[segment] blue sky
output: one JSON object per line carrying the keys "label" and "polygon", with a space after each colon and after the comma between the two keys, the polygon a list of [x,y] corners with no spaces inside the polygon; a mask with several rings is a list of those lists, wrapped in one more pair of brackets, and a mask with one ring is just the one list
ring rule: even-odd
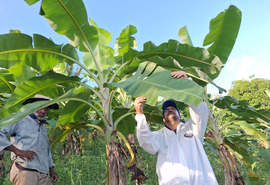
{"label": "blue sky", "polygon": [[[261,78],[270,79],[269,71],[270,65],[268,54],[270,51],[270,15],[269,10],[270,4],[270,0],[262,0],[258,1],[252,0],[230,0],[232,1],[225,0],[221,1],[213,0],[192,0],[188,1],[178,0],[138,0],[134,1],[120,0],[84,0],[85,5],[88,13],[88,17],[94,20],[98,26],[107,30],[112,34],[112,40],[109,46],[114,47],[114,42],[124,28],[130,24],[137,27],[138,33],[134,35],[138,43],[138,51],[142,50],[144,42],[151,41],[157,45],[172,39],[179,40],[178,35],[179,28],[186,25],[192,40],[194,46],[198,47],[202,47],[203,41],[209,30],[209,26],[210,20],[229,7],[230,4],[237,6],[242,11],[242,21],[237,39],[231,54],[220,75],[214,82],[218,85],[228,90],[231,86],[231,83],[236,80],[249,79],[250,76],[255,74],[255,78]],[[67,43],[67,39],[53,31],[48,24],[45,18],[38,15],[39,12],[40,2],[30,7],[22,0],[0,0],[0,34],[8,33],[10,29],[18,29],[22,32],[29,35],[36,33],[53,39],[56,44]],[[218,90],[212,86],[208,86],[208,92],[214,94],[218,94]]]}

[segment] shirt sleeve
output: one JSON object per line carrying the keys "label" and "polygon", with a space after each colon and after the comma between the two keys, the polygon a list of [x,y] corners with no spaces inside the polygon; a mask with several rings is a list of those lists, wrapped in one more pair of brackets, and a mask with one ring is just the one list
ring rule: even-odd
{"label": "shirt sleeve", "polygon": [[16,134],[17,126],[18,128],[18,123],[15,124],[10,126],[4,129],[0,130],[0,154],[4,153],[4,149],[9,146],[12,145],[10,141],[7,138],[8,135],[12,135]]}
{"label": "shirt sleeve", "polygon": [[159,133],[157,132],[151,132],[147,123],[146,118],[144,114],[140,114],[135,116],[135,120],[137,121],[137,138],[141,147],[147,152],[150,154],[155,155],[156,155],[159,150]]}
{"label": "shirt sleeve", "polygon": [[208,108],[205,102],[204,101],[198,106],[190,105],[189,108],[189,110],[191,118],[189,121],[189,126],[191,126],[193,133],[194,134],[200,139],[203,144],[203,140],[207,124],[209,112]]}

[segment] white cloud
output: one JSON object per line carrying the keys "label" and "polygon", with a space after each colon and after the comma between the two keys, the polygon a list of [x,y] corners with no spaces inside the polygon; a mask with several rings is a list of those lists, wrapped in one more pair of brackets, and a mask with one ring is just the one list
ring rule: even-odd
{"label": "white cloud", "polygon": [[227,62],[226,66],[229,73],[233,76],[234,80],[241,80],[245,79],[248,80],[250,76],[255,75],[254,79],[255,78],[263,78],[268,79],[270,78],[269,71],[270,63],[266,61],[267,59],[268,58],[261,60],[262,59],[258,59],[262,57],[254,58],[255,57],[245,55],[245,56],[232,59]]}

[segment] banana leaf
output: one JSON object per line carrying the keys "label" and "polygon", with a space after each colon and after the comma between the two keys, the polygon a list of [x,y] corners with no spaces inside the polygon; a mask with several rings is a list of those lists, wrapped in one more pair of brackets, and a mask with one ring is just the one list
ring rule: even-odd
{"label": "banana leaf", "polygon": [[[117,128],[122,134],[126,135],[130,134],[134,134],[135,130],[135,126],[137,125],[135,120],[133,116],[131,115],[124,117],[124,119],[120,119],[122,120],[117,124]],[[113,120],[115,123],[115,119],[116,120],[123,115],[129,112],[129,109],[127,108],[121,108],[117,107],[119,108],[115,108],[112,117],[113,115]]]}
{"label": "banana leaf", "polygon": [[41,6],[40,14],[46,18],[48,22],[52,29],[58,33],[67,37],[70,44],[75,47],[80,51],[85,52],[89,52],[95,49],[99,41],[97,29],[89,24],[86,10],[84,4],[82,0],[68,0],[70,1],[62,0],[43,0]]}
{"label": "banana leaf", "polygon": [[[19,33],[13,33],[7,34],[0,35],[0,67],[8,69],[16,65],[25,65],[30,66],[35,69],[39,71],[47,70],[51,69],[59,63],[59,61],[69,63],[67,64],[79,63],[79,59],[76,50],[72,46],[68,44],[63,46],[61,45],[57,45],[50,40],[38,34],[34,34],[33,38],[27,35]],[[34,46],[31,44],[34,43]]]}
{"label": "banana leaf", "polygon": [[80,83],[80,79],[77,77],[69,77],[49,71],[46,74],[39,77],[35,77],[30,79],[16,88],[14,92],[10,97],[6,104],[2,108],[0,113],[1,117],[3,117],[7,116],[13,112],[14,112],[18,111],[21,106],[21,103],[27,99],[36,95],[34,94],[42,94],[51,98],[55,98],[63,94]]}
{"label": "banana leaf", "polygon": [[138,32],[135,26],[129,25],[127,28],[123,29],[119,37],[116,39],[115,44],[115,52],[118,53],[118,56],[122,56],[131,48],[137,48],[137,42],[135,37],[131,36],[132,35]]}
{"label": "banana leaf", "polygon": [[236,40],[239,30],[241,22],[241,18],[242,14],[240,10],[236,7],[232,5],[226,10],[226,11],[221,13],[215,18],[211,20],[210,25],[210,30],[209,34],[205,37],[203,44],[203,46],[206,46],[212,44],[208,49],[209,53],[217,55],[223,63],[224,64],[225,64],[232,50]]}
{"label": "banana leaf", "polygon": [[175,100],[183,102],[189,105],[199,105],[204,98],[204,89],[191,80],[185,79],[176,79],[171,77],[170,72],[152,63],[146,63],[141,64],[138,69],[135,75],[123,81],[116,83],[108,83],[109,86],[119,87],[123,89],[131,95],[134,96],[143,96],[147,98],[147,104],[154,106],[158,100],[158,96],[160,96],[174,99]]}
{"label": "banana leaf", "polygon": [[187,44],[191,46],[193,46],[191,39],[186,26],[185,26],[181,28],[180,27],[178,34],[179,39],[185,44]]}
{"label": "banana leaf", "polygon": [[210,54],[205,48],[194,47],[187,44],[182,44],[175,40],[169,40],[169,41],[158,46],[155,45],[150,41],[144,44],[144,49],[141,53],[129,48],[129,51],[123,55],[123,59],[117,58],[119,59],[115,61],[118,63],[132,62],[136,58],[142,59],[142,61],[152,61],[149,59],[155,56],[158,56],[164,59],[170,56],[177,61],[178,65],[184,67],[197,67],[201,69],[205,73],[213,80],[219,75],[219,73],[223,66],[223,64],[217,56]]}

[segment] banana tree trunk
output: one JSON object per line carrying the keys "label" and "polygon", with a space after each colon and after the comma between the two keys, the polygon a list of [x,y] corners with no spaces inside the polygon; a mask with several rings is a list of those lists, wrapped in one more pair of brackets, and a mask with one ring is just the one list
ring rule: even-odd
{"label": "banana tree trunk", "polygon": [[224,168],[225,181],[225,185],[243,185],[245,184],[243,179],[237,167],[237,166],[234,155],[230,153],[228,149],[222,144],[220,146],[219,144],[218,151],[219,155]]}
{"label": "banana tree trunk", "polygon": [[[242,176],[237,167],[234,154],[230,152],[223,142],[222,133],[218,128],[217,119],[214,119],[214,117],[212,113],[211,114],[210,112],[209,117],[210,126],[206,127],[209,129],[208,135],[206,137],[210,138],[215,141],[218,147],[218,153],[224,168],[225,185],[243,185],[245,184]],[[212,104],[212,108],[211,113],[213,109],[213,105]]]}
{"label": "banana tree trunk", "polygon": [[127,183],[127,179],[125,173],[125,166],[123,157],[120,155],[120,151],[118,147],[118,143],[114,142],[110,142],[108,146],[107,144],[107,152],[108,150],[107,157],[107,169],[108,174],[107,177],[107,185],[126,185]]}

